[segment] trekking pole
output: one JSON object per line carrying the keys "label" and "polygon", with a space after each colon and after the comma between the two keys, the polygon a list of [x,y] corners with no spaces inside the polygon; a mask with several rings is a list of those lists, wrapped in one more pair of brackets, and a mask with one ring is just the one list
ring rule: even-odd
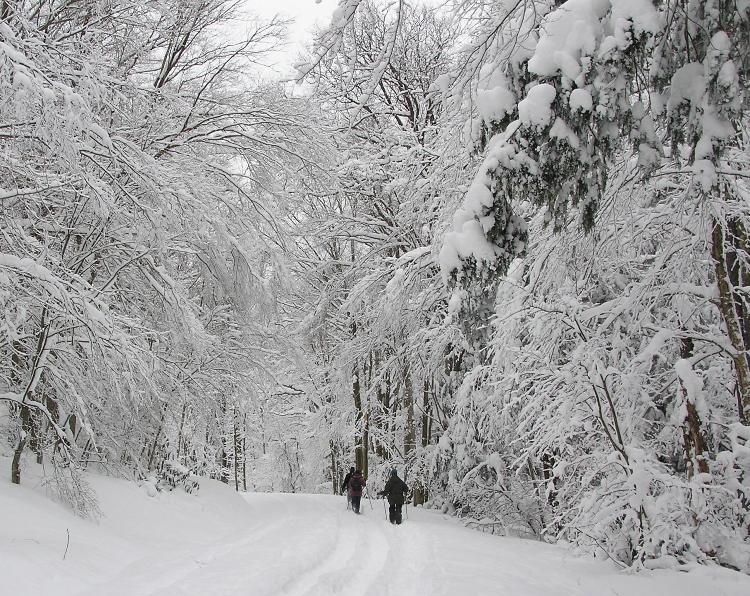
{"label": "trekking pole", "polygon": [[366,495],[371,506],[371,510],[373,510],[374,509],[369,491],[369,488],[366,488]]}
{"label": "trekking pole", "polygon": [[[407,499],[405,502],[405,518],[408,522],[408,499],[409,495],[407,493]],[[408,473],[408,469],[406,468],[405,467],[404,474],[404,482],[407,487],[407,492],[408,490],[408,485],[406,485],[406,481]],[[412,493],[413,495],[413,490]]]}
{"label": "trekking pole", "polygon": [[389,518],[385,503],[385,498],[383,498],[384,512],[386,521],[389,521]]}

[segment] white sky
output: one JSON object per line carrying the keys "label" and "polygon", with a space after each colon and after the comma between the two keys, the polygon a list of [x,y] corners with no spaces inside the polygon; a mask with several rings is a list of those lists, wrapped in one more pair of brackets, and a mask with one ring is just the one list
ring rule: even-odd
{"label": "white sky", "polygon": [[269,18],[277,14],[295,19],[295,23],[290,27],[287,46],[282,48],[267,60],[276,63],[274,70],[282,75],[286,75],[295,61],[298,55],[308,42],[312,40],[311,32],[315,26],[324,27],[330,23],[331,15],[338,4],[338,0],[275,0],[250,0],[247,4],[247,8],[260,16]]}

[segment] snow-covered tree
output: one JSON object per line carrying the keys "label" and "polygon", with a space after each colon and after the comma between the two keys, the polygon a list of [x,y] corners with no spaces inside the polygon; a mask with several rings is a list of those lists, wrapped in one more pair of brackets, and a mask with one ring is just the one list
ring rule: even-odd
{"label": "snow-covered tree", "polygon": [[[412,372],[423,354],[440,355],[431,362],[458,360],[456,389],[445,395],[446,430],[428,458],[435,501],[479,524],[509,532],[568,539],[628,565],[668,565],[698,559],[750,570],[747,550],[748,504],[746,361],[747,171],[749,8],[737,3],[598,0],[496,2],[468,1],[454,3],[451,14],[461,45],[448,48],[449,63],[432,80],[438,125],[424,145],[430,156],[417,177],[386,169],[384,187],[424,201],[428,267],[438,268],[446,286],[415,284],[415,270],[398,261],[420,253],[398,254],[393,275],[374,269],[349,290],[346,305],[368,315],[350,344],[365,343],[364,329],[377,329],[377,338],[402,337],[394,342]],[[381,9],[385,40],[361,74],[341,77],[357,115],[385,83],[407,8],[398,2]],[[318,74],[342,46],[350,58],[361,3],[343,1],[305,69]],[[397,327],[416,302],[420,315],[434,313],[435,321]],[[411,336],[423,341],[410,350]],[[381,123],[378,132],[394,138]]]}
{"label": "snow-covered tree", "polygon": [[160,471],[167,460],[238,484],[239,432],[253,391],[272,391],[276,381],[270,363],[279,357],[274,338],[274,287],[280,274],[268,238],[276,222],[282,176],[305,162],[304,102],[286,98],[277,86],[260,87],[244,76],[247,67],[283,33],[280,22],[258,23],[239,38],[217,35],[237,13],[238,2],[177,0],[153,4],[123,1],[4,3],[0,51],[3,171],[0,282],[3,310],[0,379],[3,400],[11,415],[2,433],[13,446],[12,481],[21,481],[21,457],[28,447],[70,471],[91,463],[144,476]]}

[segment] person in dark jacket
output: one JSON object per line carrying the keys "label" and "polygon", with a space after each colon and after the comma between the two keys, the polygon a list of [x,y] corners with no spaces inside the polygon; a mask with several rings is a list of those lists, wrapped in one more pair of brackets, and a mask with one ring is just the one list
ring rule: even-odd
{"label": "person in dark jacket", "polygon": [[347,507],[351,506],[351,496],[348,488],[348,484],[355,471],[355,467],[351,467],[349,471],[344,478],[341,489],[342,493],[346,491],[347,499]]}
{"label": "person in dark jacket", "polygon": [[352,508],[358,515],[360,511],[360,504],[361,498],[366,482],[360,470],[356,470],[348,482],[348,488],[351,499]]}
{"label": "person in dark jacket", "polygon": [[396,469],[392,469],[391,475],[384,488],[378,495],[387,497],[389,504],[389,519],[392,524],[401,524],[402,520],[402,508],[405,501],[405,496],[409,489],[405,482],[398,477]]}

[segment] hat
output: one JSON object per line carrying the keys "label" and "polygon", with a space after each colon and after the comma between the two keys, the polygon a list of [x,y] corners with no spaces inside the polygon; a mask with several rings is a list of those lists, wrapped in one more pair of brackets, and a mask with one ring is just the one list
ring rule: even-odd
{"label": "hat", "polygon": [[350,472],[353,473],[354,473],[355,469],[356,468],[352,466],[350,469]]}

